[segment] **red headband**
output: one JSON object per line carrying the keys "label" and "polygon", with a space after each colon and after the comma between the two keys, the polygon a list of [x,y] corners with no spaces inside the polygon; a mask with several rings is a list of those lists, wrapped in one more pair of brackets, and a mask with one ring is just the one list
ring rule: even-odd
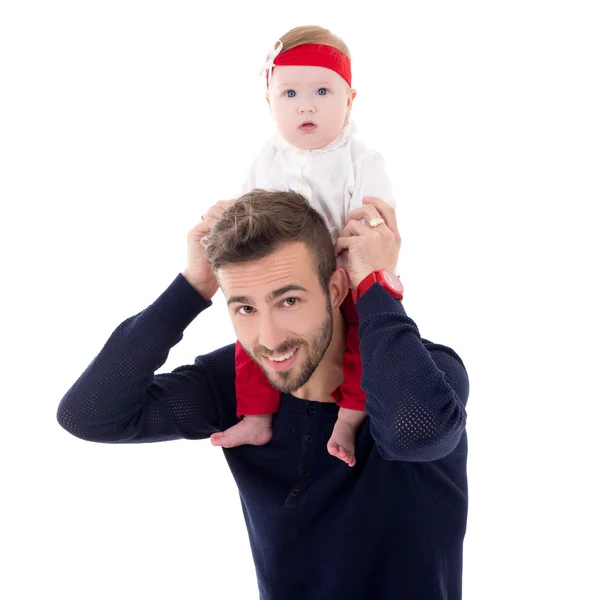
{"label": "red headband", "polygon": [[351,86],[351,64],[348,56],[336,48],[332,46],[321,44],[303,44],[281,53],[281,43],[279,40],[274,50],[270,52],[265,66],[267,82],[267,87],[274,66],[320,66],[331,70],[337,73]]}

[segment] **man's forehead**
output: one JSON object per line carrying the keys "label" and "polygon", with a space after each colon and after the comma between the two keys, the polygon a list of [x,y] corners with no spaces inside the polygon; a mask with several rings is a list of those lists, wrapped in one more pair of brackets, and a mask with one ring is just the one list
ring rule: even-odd
{"label": "man's forehead", "polygon": [[308,291],[318,283],[318,277],[314,269],[313,261],[304,244],[290,244],[261,259],[242,263],[226,264],[218,272],[218,280],[227,299],[236,296],[251,297],[256,300],[261,300],[272,296],[284,288],[289,290]]}

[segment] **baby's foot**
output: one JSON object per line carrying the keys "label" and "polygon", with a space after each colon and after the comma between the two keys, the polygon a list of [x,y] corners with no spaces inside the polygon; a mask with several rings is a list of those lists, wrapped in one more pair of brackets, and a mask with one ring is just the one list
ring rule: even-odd
{"label": "baby's foot", "polygon": [[327,445],[327,448],[330,454],[345,462],[351,467],[356,464],[355,452],[356,434],[360,425],[366,418],[366,412],[349,409],[340,408],[336,422],[330,439]]}
{"label": "baby's foot", "polygon": [[211,435],[211,443],[215,446],[230,448],[246,444],[259,446],[264,445],[270,442],[272,438],[272,414],[263,414],[261,415],[248,415],[244,416],[243,420],[223,432],[215,433]]}

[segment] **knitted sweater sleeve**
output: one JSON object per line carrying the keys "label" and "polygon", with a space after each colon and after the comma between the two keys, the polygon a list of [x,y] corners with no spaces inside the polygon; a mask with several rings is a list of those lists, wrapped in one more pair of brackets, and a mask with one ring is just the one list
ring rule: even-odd
{"label": "knitted sweater sleeve", "polygon": [[172,373],[154,374],[167,360],[169,350],[182,339],[184,330],[200,312],[210,305],[189,284],[180,273],[163,294],[142,312],[124,321],[112,334],[100,352],[61,400],[57,413],[58,422],[62,427],[75,436],[88,441],[115,443],[154,442],[180,438],[197,439],[209,437],[211,433],[219,430],[220,414],[215,392],[198,358],[195,364],[177,368]]}
{"label": "knitted sweater sleeve", "polygon": [[412,461],[433,461],[444,457],[456,448],[465,430],[466,422],[466,405],[469,392],[469,383],[466,370],[459,356],[450,348],[421,339],[417,326],[407,315],[401,303],[393,298],[379,285],[374,285],[358,301],[360,351],[363,365],[361,384],[366,394],[366,410],[370,418],[371,433],[382,456],[389,460]]}

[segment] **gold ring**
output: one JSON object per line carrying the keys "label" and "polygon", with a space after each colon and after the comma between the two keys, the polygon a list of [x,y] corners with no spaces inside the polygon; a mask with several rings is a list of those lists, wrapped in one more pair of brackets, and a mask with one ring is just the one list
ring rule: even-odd
{"label": "gold ring", "polygon": [[385,220],[382,218],[373,218],[368,221],[369,228],[373,228],[377,227],[380,225],[385,223]]}

